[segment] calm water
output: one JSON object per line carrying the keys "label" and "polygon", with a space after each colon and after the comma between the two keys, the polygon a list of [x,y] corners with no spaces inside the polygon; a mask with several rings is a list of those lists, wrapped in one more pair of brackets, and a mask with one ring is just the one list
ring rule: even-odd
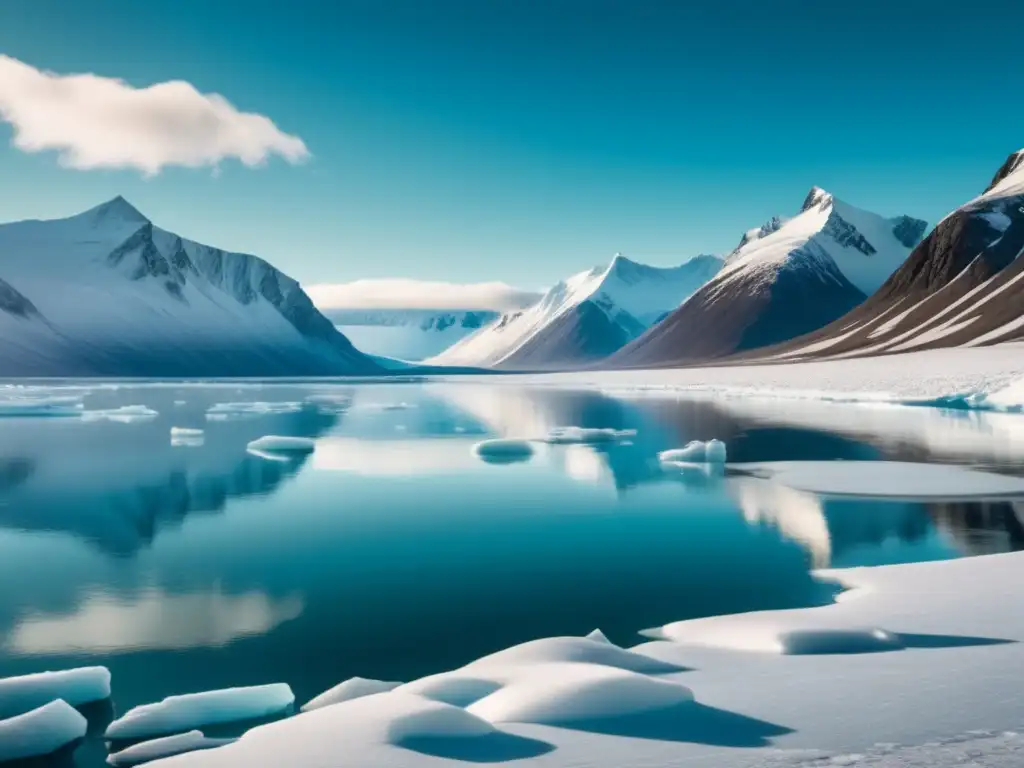
{"label": "calm water", "polygon": [[[232,385],[132,385],[70,389],[92,411],[142,404],[157,412],[152,418],[19,418],[0,421],[0,676],[99,663],[112,668],[116,711],[176,693],[237,685],[288,681],[301,702],[351,675],[403,680],[450,668],[524,640],[601,629],[615,642],[634,644],[639,629],[694,616],[828,602],[836,588],[811,577],[810,568],[917,561],[1024,547],[1023,513],[1015,503],[935,504],[857,500],[827,501],[756,481],[686,482],[657,471],[656,452],[696,439],[722,438],[736,461],[796,459],[894,459],[962,463],[1014,472],[1024,454],[1023,417],[778,401],[620,399],[596,393],[464,383]],[[498,466],[481,462],[470,449],[482,437],[502,434],[539,435],[564,424],[638,430],[631,442],[606,447],[546,446],[527,463]],[[267,433],[316,437],[315,454],[285,463],[249,455],[246,443]],[[171,445],[171,426],[204,428],[202,445]],[[271,403],[256,413],[207,414],[211,407],[228,402]],[[97,740],[78,750],[77,766],[101,766],[105,754]]]}

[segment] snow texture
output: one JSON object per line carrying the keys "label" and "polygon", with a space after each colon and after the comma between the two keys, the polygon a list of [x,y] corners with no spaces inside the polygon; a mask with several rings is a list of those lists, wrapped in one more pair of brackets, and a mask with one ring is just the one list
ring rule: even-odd
{"label": "snow texture", "polygon": [[118,768],[127,768],[160,759],[199,750],[211,749],[232,743],[237,740],[233,738],[207,738],[201,731],[193,730],[183,733],[141,742],[107,756],[107,763]]}
{"label": "snow texture", "polygon": [[49,755],[85,737],[87,730],[87,720],[67,703],[61,700],[56,700],[31,711],[6,720],[0,720],[0,763]]}
{"label": "snow texture", "polygon": [[358,677],[353,677],[316,696],[301,707],[301,711],[306,712],[358,698],[392,690],[398,687],[402,683],[376,680]]}
{"label": "snow texture", "polygon": [[75,707],[108,699],[111,694],[111,674],[106,667],[94,666],[61,671],[43,672],[0,679],[0,717],[9,717],[27,712],[59,699]]}
{"label": "snow texture", "polygon": [[169,697],[160,702],[135,707],[109,725],[105,735],[110,740],[137,740],[183,732],[211,725],[236,722],[278,715],[288,710],[294,702],[294,695],[287,684],[280,683],[260,686],[224,689]]}

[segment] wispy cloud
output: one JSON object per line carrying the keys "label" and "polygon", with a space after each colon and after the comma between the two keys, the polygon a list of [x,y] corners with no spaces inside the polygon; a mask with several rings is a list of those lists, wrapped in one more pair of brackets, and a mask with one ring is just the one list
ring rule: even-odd
{"label": "wispy cloud", "polygon": [[323,309],[451,309],[503,311],[522,308],[536,302],[540,297],[539,293],[513,287],[500,282],[466,284],[394,278],[390,279],[371,279],[339,284],[318,284],[305,287],[317,308]]}
{"label": "wispy cloud", "polygon": [[301,138],[282,132],[267,116],[240,111],[219,94],[203,94],[187,81],[167,81],[139,89],[121,80],[90,74],[61,74],[43,71],[8,56],[0,55],[0,119],[14,126],[13,146],[26,152],[58,151],[61,164],[73,169],[137,169],[150,176],[167,166],[212,167],[231,157],[251,167],[264,163],[272,155],[279,155],[291,163],[302,162],[310,153]]}

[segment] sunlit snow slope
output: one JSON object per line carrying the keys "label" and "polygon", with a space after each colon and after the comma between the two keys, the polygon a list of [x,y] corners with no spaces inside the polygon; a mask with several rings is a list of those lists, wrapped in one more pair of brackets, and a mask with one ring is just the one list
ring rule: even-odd
{"label": "sunlit snow slope", "polygon": [[488,366],[523,369],[579,366],[602,358],[616,351],[666,315],[716,274],[721,267],[721,260],[713,256],[699,256],[675,268],[657,268],[637,263],[617,254],[608,265],[576,274],[552,287],[537,304],[521,312],[509,313],[454,346],[433,360],[436,364]]}
{"label": "sunlit snow slope", "polygon": [[926,230],[925,222],[904,216],[887,218],[856,208],[814,186],[797,215],[789,219],[774,218],[761,227],[747,232],[717,275],[661,323],[623,349],[608,362],[616,366],[668,366],[712,359],[784,341],[824,326],[851,310],[882,285],[906,258]]}
{"label": "sunlit snow slope", "polygon": [[1024,338],[1024,281],[1024,261],[1020,257],[1024,248],[1024,149],[1010,155],[984,193],[947,215],[913,252],[904,265],[862,306],[818,333],[796,340],[768,354],[783,358],[877,355],[938,347],[983,345]]}
{"label": "sunlit snow slope", "polygon": [[252,376],[372,373],[381,369],[353,347],[315,307],[297,283],[258,257],[225,251],[190,241],[158,228],[120,196],[85,213],[61,220],[17,222],[0,226],[0,376]]}

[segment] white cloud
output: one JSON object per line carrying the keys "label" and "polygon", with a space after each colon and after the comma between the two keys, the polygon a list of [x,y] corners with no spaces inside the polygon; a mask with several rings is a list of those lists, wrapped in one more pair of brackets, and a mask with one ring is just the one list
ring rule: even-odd
{"label": "white cloud", "polygon": [[166,166],[215,167],[223,160],[234,157],[249,167],[261,165],[270,155],[278,155],[295,164],[309,158],[309,153],[301,138],[281,132],[270,119],[260,114],[241,112],[219,94],[201,94],[192,84],[182,81],[169,81],[138,89],[123,81],[91,74],[62,75],[37,69],[8,56],[0,55],[0,119],[14,126],[13,146],[26,152],[58,151],[61,164],[78,170],[134,168],[152,176]]}
{"label": "white cloud", "polygon": [[316,306],[322,310],[339,309],[451,309],[503,311],[522,308],[536,302],[540,297],[539,293],[516,288],[500,282],[466,284],[394,278],[390,279],[369,279],[340,284],[316,284],[305,288]]}

